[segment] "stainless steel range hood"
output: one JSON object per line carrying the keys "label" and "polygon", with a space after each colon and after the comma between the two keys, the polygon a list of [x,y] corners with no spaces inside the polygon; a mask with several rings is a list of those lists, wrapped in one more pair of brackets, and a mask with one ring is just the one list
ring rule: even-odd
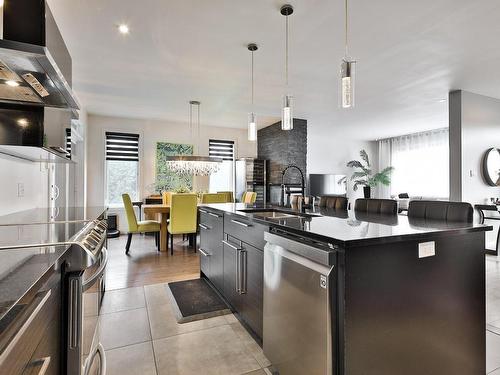
{"label": "stainless steel range hood", "polygon": [[75,111],[79,109],[78,101],[72,91],[72,60],[46,1],[42,0],[5,0],[4,5],[1,9],[0,52],[0,102],[7,103],[26,104],[70,109]]}
{"label": "stainless steel range hood", "polygon": [[32,161],[63,162],[71,162],[66,151],[66,144],[70,138],[71,118],[78,118],[79,103],[71,89],[72,79],[72,60],[50,10],[45,0],[5,0],[0,11],[0,153]]}

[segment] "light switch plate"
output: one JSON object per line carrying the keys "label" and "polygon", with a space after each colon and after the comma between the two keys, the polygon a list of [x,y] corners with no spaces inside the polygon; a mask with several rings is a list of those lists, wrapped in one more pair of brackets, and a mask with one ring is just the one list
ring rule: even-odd
{"label": "light switch plate", "polygon": [[24,183],[18,183],[17,186],[18,190],[17,188],[17,196],[20,197],[24,197]]}
{"label": "light switch plate", "polygon": [[432,241],[431,242],[427,242],[419,243],[418,246],[418,250],[419,258],[423,258],[428,257],[435,256],[435,243],[436,242]]}

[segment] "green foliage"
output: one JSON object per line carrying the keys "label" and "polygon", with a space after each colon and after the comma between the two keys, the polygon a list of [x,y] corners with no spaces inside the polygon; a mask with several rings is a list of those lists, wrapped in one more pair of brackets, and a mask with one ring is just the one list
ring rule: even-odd
{"label": "green foliage", "polygon": [[358,169],[357,171],[353,172],[350,179],[354,182],[353,186],[353,190],[357,190],[361,186],[369,186],[373,188],[381,184],[387,186],[390,184],[390,175],[394,169],[392,166],[386,167],[381,171],[372,175],[372,172],[368,154],[365,150],[360,150],[360,157],[362,161],[352,160],[347,163],[347,167],[351,168]]}
{"label": "green foliage", "polygon": [[191,191],[193,187],[193,176],[189,175],[180,175],[170,170],[166,161],[166,156],[189,155],[193,155],[193,145],[169,143],[165,142],[157,142],[156,157],[156,180],[154,186],[154,190],[159,193],[163,191],[175,191],[179,189],[183,189],[187,191]]}
{"label": "green foliage", "polygon": [[132,200],[137,200],[138,198],[137,194],[138,190],[138,163],[135,161],[121,161],[123,160],[113,161],[106,161],[107,167],[106,181],[107,185],[106,192],[107,196],[106,200],[108,204],[122,204],[122,194],[126,193],[130,194]]}

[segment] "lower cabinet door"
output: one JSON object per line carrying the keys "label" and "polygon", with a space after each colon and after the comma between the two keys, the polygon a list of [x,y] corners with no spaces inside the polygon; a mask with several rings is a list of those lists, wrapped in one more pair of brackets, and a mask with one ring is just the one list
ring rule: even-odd
{"label": "lower cabinet door", "polygon": [[242,266],[243,270],[242,274],[245,279],[242,283],[244,288],[242,296],[242,302],[240,306],[241,310],[240,314],[245,321],[258,336],[262,338],[263,320],[263,251],[247,244],[243,244],[243,250],[246,254],[242,257],[243,261]]}
{"label": "lower cabinet door", "polygon": [[214,237],[212,240],[210,260],[210,279],[217,289],[222,293],[224,289],[224,266],[223,268],[224,260],[224,254],[222,240],[218,237]]}
{"label": "lower cabinet door", "polygon": [[232,244],[229,241],[223,244],[223,294],[232,306],[232,307],[238,311],[241,309],[241,296],[238,290],[239,275],[238,268],[238,246]]}

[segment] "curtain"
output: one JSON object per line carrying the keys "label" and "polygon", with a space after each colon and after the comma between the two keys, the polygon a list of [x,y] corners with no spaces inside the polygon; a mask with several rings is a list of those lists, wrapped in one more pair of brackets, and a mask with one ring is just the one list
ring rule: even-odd
{"label": "curtain", "polygon": [[[390,139],[391,157],[391,164],[395,169],[392,175],[391,189],[390,190],[392,195],[396,195],[402,193],[407,193],[411,196],[418,196],[440,198],[449,198],[449,135],[448,128],[407,135]],[[379,165],[381,169],[384,165]]]}
{"label": "curtain", "polygon": [[[382,170],[387,167],[392,165],[391,144],[391,139],[385,139],[379,141],[379,170]],[[383,185],[379,185],[378,190],[378,194],[379,198],[385,199],[389,199],[391,195],[391,185],[387,186]]]}

